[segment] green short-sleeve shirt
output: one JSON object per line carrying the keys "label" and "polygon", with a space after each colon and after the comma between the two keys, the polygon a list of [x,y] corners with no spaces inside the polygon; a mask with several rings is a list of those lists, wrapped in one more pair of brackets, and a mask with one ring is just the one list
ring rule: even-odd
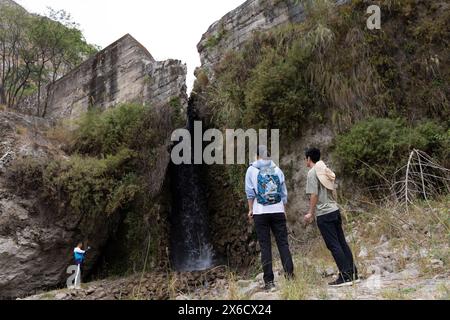
{"label": "green short-sleeve shirt", "polygon": [[316,171],[313,167],[309,172],[307,179],[306,192],[308,195],[315,194],[319,197],[316,210],[316,216],[320,216],[334,212],[339,210],[337,203],[333,196],[333,192],[325,188],[320,182],[317,176]]}

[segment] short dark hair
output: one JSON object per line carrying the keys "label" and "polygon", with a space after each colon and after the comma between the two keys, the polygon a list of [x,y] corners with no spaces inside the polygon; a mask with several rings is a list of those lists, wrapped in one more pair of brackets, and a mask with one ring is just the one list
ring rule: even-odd
{"label": "short dark hair", "polygon": [[306,158],[310,158],[312,161],[312,162],[316,163],[320,161],[321,159],[321,153],[319,149],[315,148],[309,148],[305,150],[305,156]]}

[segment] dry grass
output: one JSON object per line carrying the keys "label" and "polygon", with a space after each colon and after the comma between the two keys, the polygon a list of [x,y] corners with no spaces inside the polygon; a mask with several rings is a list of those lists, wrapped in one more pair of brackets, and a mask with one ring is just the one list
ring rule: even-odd
{"label": "dry grass", "polygon": [[230,300],[242,300],[245,298],[239,294],[239,288],[237,284],[237,276],[233,272],[229,272],[227,277],[228,289],[228,294],[227,299]]}
{"label": "dry grass", "polygon": [[[407,264],[414,262],[418,265],[423,276],[430,276],[442,273],[448,266],[450,262],[449,244],[450,234],[448,230],[449,221],[448,216],[450,204],[450,196],[425,204],[420,202],[408,210],[390,202],[382,207],[374,207],[358,217],[360,219],[353,228],[358,231],[355,238],[356,243],[350,242],[357,264],[362,264],[366,260],[372,260],[376,254],[373,250],[380,244],[381,238],[389,242],[389,250],[397,253],[394,259],[396,270],[404,270]],[[442,261],[444,266],[440,268],[430,268],[430,259],[437,259]],[[363,246],[368,250],[368,257],[359,259],[358,254]],[[410,254],[402,255],[403,251]]]}
{"label": "dry grass", "polygon": [[73,127],[70,121],[64,121],[59,123],[55,126],[49,129],[46,133],[46,137],[51,140],[63,145],[68,146],[73,142],[73,133],[71,129]]}
{"label": "dry grass", "polygon": [[168,277],[167,281],[169,296],[171,300],[176,299],[176,298],[180,293],[177,289],[178,278],[175,275],[171,274]]}
{"label": "dry grass", "polygon": [[[348,219],[344,219],[344,227],[346,235],[350,237],[349,244],[355,257],[355,263],[360,268],[360,273],[364,275],[364,270],[378,254],[376,247],[385,241],[389,242],[388,250],[393,252],[392,261],[397,272],[404,270],[411,262],[419,267],[421,277],[431,278],[438,274],[443,274],[449,270],[450,256],[449,243],[450,235],[447,229],[449,221],[450,195],[427,203],[415,203],[414,207],[406,210],[393,203],[387,203],[382,206],[378,205],[368,208],[366,212],[353,215],[347,213]],[[337,269],[330,253],[325,246],[322,239],[319,237],[309,243],[292,250],[296,256],[295,271],[297,277],[295,281],[281,280],[281,290],[282,298],[290,300],[317,299],[329,299],[326,283],[332,278],[324,279],[319,271],[331,267]],[[387,289],[379,293],[382,298],[392,300],[408,299],[416,290],[407,287],[406,289]],[[344,299],[351,300],[357,298],[357,291],[349,290],[345,292]],[[443,261],[443,267],[429,267],[432,259]],[[357,258],[363,246],[367,249],[368,256],[363,258]],[[448,288],[442,287],[440,296],[448,296]],[[403,256],[405,251],[410,254]]]}
{"label": "dry grass", "polygon": [[26,127],[18,126],[16,128],[16,133],[21,136],[26,135],[28,133],[28,129]]}
{"label": "dry grass", "polygon": [[66,145],[70,145],[70,144],[73,140],[72,141],[73,138],[71,132],[68,130],[62,125],[58,125],[54,127],[53,127],[46,132],[46,136],[51,140]]}
{"label": "dry grass", "polygon": [[55,300],[56,297],[54,292],[48,292],[50,293],[46,293],[40,296],[40,299],[43,300]]}
{"label": "dry grass", "polygon": [[[449,194],[450,170],[439,165],[424,153],[418,150],[413,150],[407,164],[398,171],[395,177],[386,181],[384,188],[388,191],[387,195],[381,203],[367,201],[355,202],[351,205],[365,208],[366,212],[351,216],[347,222],[347,231],[357,230],[357,236],[356,243],[350,243],[356,256],[362,245],[369,249],[377,246],[382,238],[390,242],[390,249],[399,252],[395,260],[396,266],[401,271],[412,260],[418,264],[424,276],[429,276],[441,273],[447,268],[450,262],[449,244],[450,236],[450,222],[449,218],[450,198]],[[430,263],[432,259],[443,261],[443,266],[430,268]],[[406,251],[411,253],[408,258],[403,257],[401,253]],[[372,258],[372,253],[370,249],[368,258]],[[410,256],[414,254],[414,259]]]}
{"label": "dry grass", "polygon": [[311,299],[313,291],[314,293],[320,288],[322,288],[321,295],[323,298],[325,295],[324,286],[325,284],[321,276],[313,264],[308,263],[305,259],[300,259],[295,262],[295,268],[296,278],[292,280],[281,279],[281,295],[282,299],[291,300],[304,300]]}
{"label": "dry grass", "polygon": [[450,300],[450,288],[444,284],[441,284],[438,289],[438,299],[441,300]]}
{"label": "dry grass", "polygon": [[[410,154],[408,161],[404,166],[400,168],[394,176],[394,181],[390,186],[391,194],[396,202],[407,210],[415,205],[414,201],[418,199],[423,199],[427,204],[430,199],[434,199],[444,193],[446,194],[450,193],[450,169],[446,168],[438,163],[424,152],[414,149]],[[398,175],[402,178],[397,178]]]}
{"label": "dry grass", "polygon": [[381,292],[381,297],[386,300],[408,300],[411,293],[412,293],[416,290],[412,289],[400,289],[395,288],[391,289],[386,289]]}

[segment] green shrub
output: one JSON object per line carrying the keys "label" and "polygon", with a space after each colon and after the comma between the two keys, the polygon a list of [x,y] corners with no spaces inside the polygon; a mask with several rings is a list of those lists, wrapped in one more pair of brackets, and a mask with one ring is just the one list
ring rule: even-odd
{"label": "green shrub", "polygon": [[315,38],[302,39],[298,26],[288,25],[269,33],[256,33],[250,41],[246,43],[242,51],[227,53],[216,70],[217,74],[217,79],[209,89],[209,103],[213,116],[213,120],[218,127],[232,127],[280,129],[287,138],[292,138],[297,136],[308,112],[320,104],[320,98],[308,80],[304,73],[311,59],[316,40]]}
{"label": "green shrub", "polygon": [[207,40],[206,44],[206,48],[210,49],[216,47],[224,38],[225,40],[228,35],[228,30],[225,29],[223,25],[222,24],[219,28],[219,31],[215,34],[210,36]]}
{"label": "green shrub", "polygon": [[172,109],[172,123],[173,123],[175,127],[184,127],[186,123],[186,119],[182,105],[180,97],[175,97],[170,100],[169,104]]}
{"label": "green shrub", "polygon": [[443,127],[433,122],[429,121],[415,127],[408,127],[405,121],[397,119],[374,118],[358,123],[352,127],[350,131],[337,137],[336,142],[335,155],[342,167],[343,175],[352,176],[358,179],[362,185],[371,186],[378,185],[383,177],[389,180],[396,170],[405,164],[412,149],[418,149],[426,152],[440,160],[445,160],[445,154],[448,154],[448,134]]}
{"label": "green shrub", "polygon": [[248,127],[265,128],[274,128],[281,129],[286,134],[291,137],[299,132],[306,112],[314,106],[313,94],[300,71],[307,65],[308,57],[301,57],[295,45],[288,51],[288,57],[286,58],[278,54],[273,50],[266,54],[263,59],[253,71],[252,76],[247,85],[246,100],[246,108],[244,116],[245,125]]}
{"label": "green shrub", "polygon": [[134,155],[132,151],[128,149],[123,149],[115,155],[110,155],[103,159],[89,157],[73,156],[68,161],[62,160],[50,162],[43,172],[44,188],[46,195],[49,199],[57,199],[68,204],[71,210],[78,215],[93,217],[103,214],[110,215],[117,212],[128,203],[132,202],[138,190],[137,181],[129,164]]}
{"label": "green shrub", "polygon": [[433,121],[426,121],[418,126],[416,129],[417,133],[422,137],[423,141],[422,151],[424,151],[429,154],[433,154],[437,156],[440,160],[444,161],[448,160],[450,149],[450,129],[446,131],[445,127]]}
{"label": "green shrub", "polygon": [[98,110],[94,109],[82,116],[78,122],[78,129],[74,132],[73,143],[70,149],[74,153],[97,155],[106,155],[116,153],[122,146],[126,145],[133,139],[137,127],[141,126],[141,121],[146,111],[146,107],[140,105],[127,104],[108,110],[102,113]]}
{"label": "green shrub", "polygon": [[43,184],[43,172],[46,167],[47,163],[42,160],[29,157],[24,157],[16,160],[8,171],[7,177],[10,182],[11,187],[15,187],[14,188],[18,194],[26,195],[31,191],[40,189]]}

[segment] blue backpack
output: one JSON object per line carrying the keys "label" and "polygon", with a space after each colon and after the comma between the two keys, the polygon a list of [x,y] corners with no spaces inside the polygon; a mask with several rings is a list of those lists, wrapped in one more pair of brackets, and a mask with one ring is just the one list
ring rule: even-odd
{"label": "blue backpack", "polygon": [[256,193],[257,197],[257,202],[264,206],[273,205],[281,202],[281,192],[282,192],[280,179],[276,173],[275,170],[276,167],[267,167],[259,169],[257,168],[259,172],[257,180],[257,187],[258,189]]}

